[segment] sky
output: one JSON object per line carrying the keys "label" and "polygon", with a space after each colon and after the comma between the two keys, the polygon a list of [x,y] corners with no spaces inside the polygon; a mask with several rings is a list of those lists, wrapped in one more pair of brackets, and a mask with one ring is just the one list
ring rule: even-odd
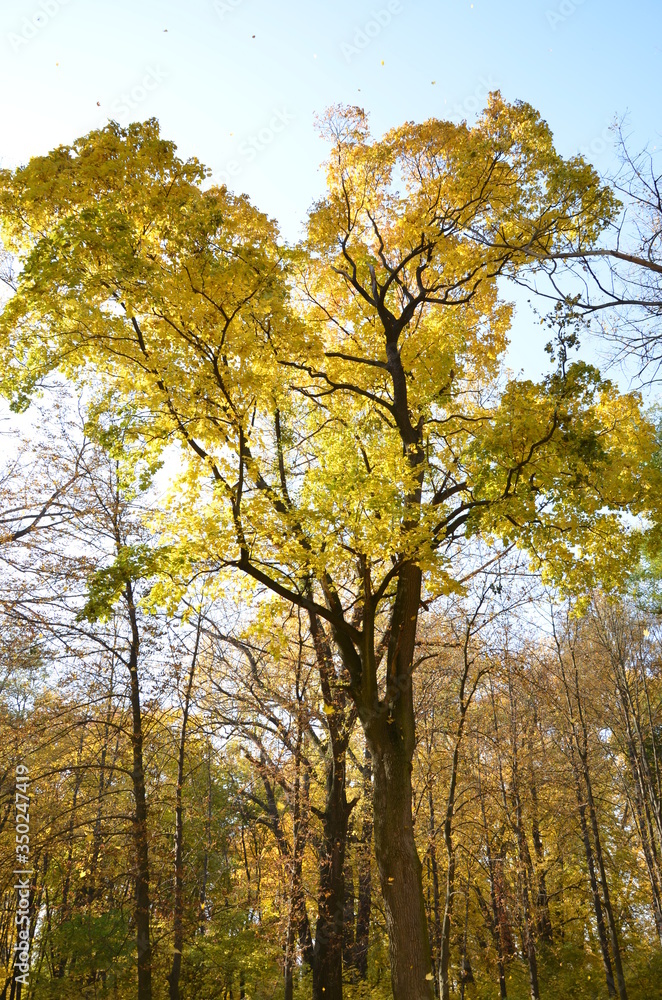
{"label": "sky", "polygon": [[[625,116],[632,149],[662,147],[662,2],[645,0],[630,5],[612,0],[337,0],[178,0],[0,0],[0,167],[12,167],[115,119],[123,124],[156,116],[164,136],[177,142],[181,156],[196,156],[212,169],[212,178],[248,195],[259,208],[276,218],[286,239],[297,239],[308,208],[323,192],[324,144],[315,132],[315,116],[336,103],[359,105],[368,111],[375,136],[407,120],[420,121],[433,117],[473,122],[490,90],[500,89],[506,100],[524,99],[535,106],[550,125],[561,154],[583,153],[603,173],[616,164],[610,125]],[[533,327],[520,298],[508,362],[533,378],[550,366],[543,349],[545,335]]]}

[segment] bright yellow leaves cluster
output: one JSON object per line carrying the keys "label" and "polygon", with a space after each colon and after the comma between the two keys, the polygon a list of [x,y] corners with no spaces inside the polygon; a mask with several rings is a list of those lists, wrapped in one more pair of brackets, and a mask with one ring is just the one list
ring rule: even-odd
{"label": "bright yellow leaves cluster", "polygon": [[[558,577],[583,560],[613,573],[629,544],[620,514],[650,512],[653,434],[633,396],[622,396],[581,365],[542,383],[504,382],[502,360],[512,311],[498,295],[497,279],[537,266],[550,251],[591,244],[615,209],[615,198],[581,159],[565,161],[555,152],[548,127],[527,104],[506,105],[497,93],[474,128],[433,120],[402,125],[375,142],[359,109],[334,108],[322,126],[332,145],[327,172],[328,192],[311,211],[306,239],[294,249],[281,246],[274,223],[226,188],[204,188],[206,171],[196,160],[182,162],[153,121],[128,128],[111,125],[0,178],[1,238],[22,264],[18,290],[1,315],[0,334],[8,361],[1,386],[19,407],[54,368],[95,389],[94,417],[106,426],[121,408],[132,413],[130,425],[154,450],[177,437],[191,464],[171,508],[168,526],[173,542],[210,560],[249,563],[291,591],[308,579],[331,579],[357,596],[366,586],[375,590],[402,561],[416,560],[447,589],[453,585],[452,543],[473,531],[518,542],[548,562]],[[200,489],[211,478],[213,493]]]}

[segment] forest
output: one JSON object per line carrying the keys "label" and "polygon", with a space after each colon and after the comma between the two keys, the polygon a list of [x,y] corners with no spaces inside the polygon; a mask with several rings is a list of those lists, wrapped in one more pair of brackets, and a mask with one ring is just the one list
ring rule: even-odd
{"label": "forest", "polygon": [[[620,135],[620,172],[606,179],[582,156],[562,157],[541,114],[494,91],[476,123],[406,122],[375,139],[361,109],[337,104],[317,121],[328,150],[324,193],[310,209],[301,241],[289,243],[248,197],[216,185],[200,161],[180,158],[155,118],[125,126],[113,122],[0,175],[2,461],[0,472],[0,1000],[323,1000],[653,999],[662,996],[662,424],[653,393],[662,357],[662,181],[653,154],[634,152]],[[516,294],[529,296],[537,320],[529,335],[547,343],[548,374],[536,382],[512,371],[506,359]],[[585,358],[588,342],[637,371],[638,388],[627,390]]]}

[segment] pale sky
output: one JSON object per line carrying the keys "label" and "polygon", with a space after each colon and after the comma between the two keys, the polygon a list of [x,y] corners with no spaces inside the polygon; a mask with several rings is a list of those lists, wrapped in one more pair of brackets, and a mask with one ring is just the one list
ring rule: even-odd
{"label": "pale sky", "polygon": [[[10,167],[116,118],[122,124],[155,116],[160,120],[163,135],[176,141],[182,156],[196,155],[235,191],[246,191],[257,206],[278,219],[285,237],[295,240],[308,207],[323,190],[319,166],[326,152],[314,129],[314,116],[333,103],[359,104],[370,113],[375,135],[401,122],[432,117],[473,120],[489,89],[500,89],[507,100],[523,99],[533,104],[550,124],[561,153],[583,152],[601,171],[614,163],[608,129],[614,118],[627,114],[633,147],[662,145],[662,2],[645,0],[628,5],[614,0],[436,0],[308,0],[187,0],[0,0],[0,71],[3,99],[0,109],[0,165]],[[544,334],[532,336],[522,313],[513,336],[509,364],[535,375],[549,366],[543,351]]]}

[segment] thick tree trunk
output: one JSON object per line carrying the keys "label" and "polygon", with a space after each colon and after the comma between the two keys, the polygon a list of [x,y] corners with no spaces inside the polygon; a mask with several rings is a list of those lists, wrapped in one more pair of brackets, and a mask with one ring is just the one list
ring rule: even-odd
{"label": "thick tree trunk", "polygon": [[343,994],[342,962],[343,952],[344,900],[344,869],[348,822],[351,809],[347,802],[345,787],[345,766],[344,752],[340,760],[333,760],[328,778],[326,806],[323,817],[323,843],[320,861],[320,874],[318,912],[315,934],[313,976],[313,1000],[342,1000]]}
{"label": "thick tree trunk", "polygon": [[350,813],[355,803],[348,804],[346,793],[346,752],[355,716],[346,712],[346,692],[337,675],[331,647],[326,633],[318,617],[311,611],[309,618],[325,708],[329,735],[325,807],[323,812],[318,814],[322,820],[323,834],[320,858],[320,877],[317,920],[315,934],[313,973],[313,1000],[343,1000],[343,953],[345,905],[345,861]]}
{"label": "thick tree trunk", "polygon": [[131,584],[128,583],[125,592],[131,627],[131,640],[129,653],[130,695],[132,715],[132,751],[133,757],[132,776],[134,803],[133,833],[135,857],[135,915],[138,975],[138,1000],[152,1000],[152,960],[150,936],[149,854],[147,830],[147,808],[143,758],[143,739],[138,670],[139,636],[136,612]]}
{"label": "thick tree trunk", "polygon": [[394,726],[384,720],[379,739],[373,737],[370,741],[374,778],[374,820],[375,850],[385,908],[394,996],[401,1000],[431,1000],[434,995],[427,924],[422,884],[422,869],[415,842],[411,803],[411,758],[401,744]]}
{"label": "thick tree trunk", "polygon": [[412,685],[412,672],[422,580],[421,568],[407,563],[400,570],[388,635],[386,698],[380,702],[378,694],[374,620],[367,609],[364,618],[364,643],[358,680],[354,663],[347,663],[355,688],[360,685],[359,711],[373,761],[373,796],[375,852],[383,898],[388,936],[393,994],[399,1000],[433,1000],[434,990],[421,864],[416,848],[412,810],[412,763],[415,746],[415,720]]}

